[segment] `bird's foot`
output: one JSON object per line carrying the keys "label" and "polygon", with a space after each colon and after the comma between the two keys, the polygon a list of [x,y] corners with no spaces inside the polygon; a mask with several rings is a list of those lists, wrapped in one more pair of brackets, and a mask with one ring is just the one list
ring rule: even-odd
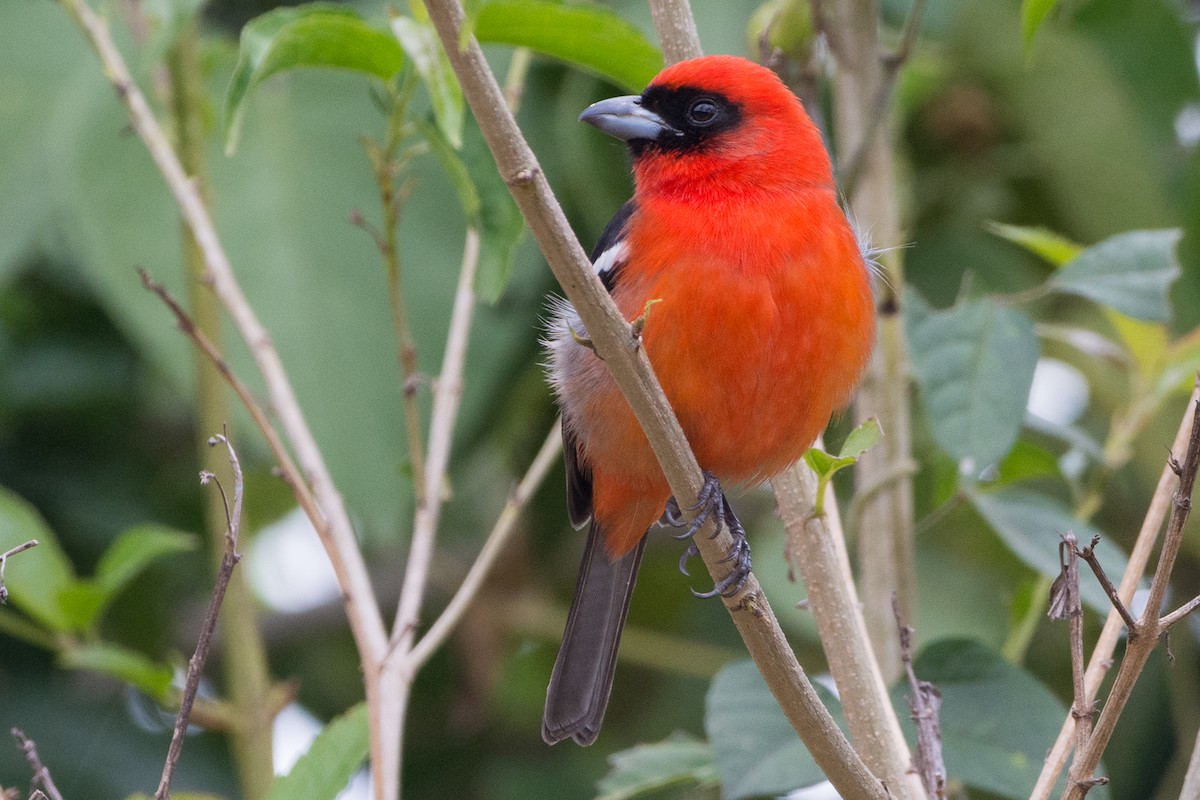
{"label": "bird's foot", "polygon": [[694,595],[700,598],[708,598],[720,595],[726,597],[736,594],[745,583],[751,571],[751,554],[745,531],[725,497],[718,480],[713,474],[706,471],[704,475],[704,483],[695,505],[688,508],[700,512],[689,524],[685,519],[674,496],[668,500],[663,516],[663,521],[673,527],[688,527],[674,538],[692,540],[680,558],[679,569],[685,575],[689,575],[687,564],[689,559],[700,554],[693,537],[715,512],[720,514],[733,539],[733,543],[722,563],[729,563],[733,565],[729,573],[715,584],[712,590],[702,593],[692,590]]}

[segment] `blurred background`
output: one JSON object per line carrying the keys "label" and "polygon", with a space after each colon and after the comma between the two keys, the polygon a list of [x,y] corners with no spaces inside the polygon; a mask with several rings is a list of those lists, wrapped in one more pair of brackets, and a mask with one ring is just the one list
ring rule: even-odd
{"label": "blurred background", "polygon": [[[117,534],[146,524],[183,535],[113,599],[91,636],[158,664],[182,665],[191,652],[212,584],[197,441],[216,431],[198,429],[191,348],[163,307],[138,284],[137,266],[184,294],[179,226],[173,205],[81,35],[61,8],[48,0],[8,0],[0,8],[0,486],[43,519],[80,575],[91,575]],[[988,221],[1045,227],[1085,246],[1134,228],[1184,228],[1169,337],[1180,338],[1200,323],[1200,87],[1197,75],[1199,4],[1182,0],[1076,0],[1064,3],[1025,48],[1017,0],[929,0],[918,45],[897,86],[894,131],[905,232],[902,246],[909,283],[935,308],[963,296],[1024,291],[1043,282],[1054,268],[989,231]],[[297,71],[264,83],[248,105],[236,153],[222,152],[221,105],[244,22],[275,4],[216,0],[201,15],[209,191],[219,230],[252,303],[271,332],[357,526],[385,611],[395,607],[411,525],[412,497],[400,400],[402,388],[380,254],[349,214],[379,215],[375,182],[358,137],[381,136],[386,122],[361,75]],[[723,607],[690,596],[707,584],[678,574],[679,544],[660,536],[649,545],[603,734],[594,748],[546,747],[539,736],[541,707],[583,541],[568,525],[558,467],[522,516],[518,537],[457,633],[420,675],[407,727],[405,786],[408,798],[592,798],[612,753],[680,731],[704,736],[704,697],[713,675],[745,654]],[[527,238],[504,290],[475,315],[446,508],[424,618],[429,622],[454,590],[557,415],[542,375],[539,337],[554,279]],[[358,661],[324,555],[244,414],[236,412],[229,428],[247,471],[244,574],[254,592],[270,675],[296,693],[276,724],[276,766],[284,771],[322,724],[362,698]],[[108,800],[156,786],[173,720],[137,684],[73,662],[53,636],[36,633],[11,606],[0,619],[0,730],[19,725],[34,739],[65,797]],[[1015,600],[1035,579],[969,504],[949,504],[959,466],[938,449],[919,410],[916,425],[919,606],[915,622],[921,643],[961,635],[1001,651],[1013,632]],[[626,90],[548,59],[534,59],[519,120],[582,241],[589,246],[631,190],[624,148],[574,119],[588,103]],[[1155,654],[1106,759],[1113,798],[1175,797],[1200,719],[1197,627],[1173,634],[1174,664]],[[433,157],[417,157],[400,223],[401,266],[420,369],[437,373],[461,252],[464,220],[452,186]],[[1038,414],[1101,444],[1131,394],[1128,372],[1047,341],[1031,399]],[[1176,392],[1147,418],[1121,468],[1104,477],[1102,501],[1090,524],[1127,550],[1144,513],[1187,396]],[[736,500],[754,546],[756,570],[810,672],[823,671],[823,655],[783,558],[783,534],[766,490]],[[176,786],[226,797],[241,796],[225,736],[198,730],[188,740]],[[705,51],[749,55],[751,3],[693,0]],[[1038,625],[1022,658],[1025,667],[1068,705],[1071,692],[1065,625]],[[1029,426],[1017,448],[1049,465],[1039,474],[1046,493],[1071,498],[1072,469],[1087,448]],[[1081,300],[1041,298],[1028,310],[1037,322],[1106,330],[1101,313]],[[142,85],[152,88],[163,43],[130,37],[119,2],[107,12]],[[1200,541],[1190,536],[1177,569],[1177,601],[1200,593]],[[0,786],[26,786],[29,774],[17,748],[0,742]],[[654,40],[642,2],[606,3]],[[256,387],[245,350],[227,330],[225,349],[236,369]],[[216,698],[228,663],[220,636],[206,692]],[[894,41],[908,4],[885,1],[886,36]],[[488,57],[503,71],[511,50],[493,46]],[[383,19],[382,4],[363,3],[364,17]],[[711,788],[675,790],[677,796],[716,796]],[[839,442],[848,425],[838,420],[829,438]]]}

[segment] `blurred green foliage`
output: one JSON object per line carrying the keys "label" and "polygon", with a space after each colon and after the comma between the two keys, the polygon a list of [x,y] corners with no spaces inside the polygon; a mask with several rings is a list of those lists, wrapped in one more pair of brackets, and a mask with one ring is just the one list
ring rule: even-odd
{"label": "blurred green foliage", "polygon": [[[1070,697],[1065,625],[1041,624],[1038,571],[1052,570],[1057,529],[1103,532],[1112,574],[1139,526],[1200,354],[1200,83],[1195,62],[1196,22],[1171,0],[1033,1],[930,0],[917,50],[901,74],[894,108],[907,236],[904,256],[915,310],[944,327],[928,346],[914,333],[920,642],[932,643],[917,665],[948,685],[947,720],[979,721],[963,710],[1002,697],[990,711],[1028,721],[1026,742],[1003,730],[1006,758],[1040,753]],[[185,297],[177,218],[167,193],[78,32],[53,2],[9,0],[0,13],[0,546],[37,536],[44,544],[8,565],[12,604],[0,610],[0,728],[25,727],[68,797],[120,798],[156,785],[171,720],[148,696],[170,698],[165,676],[189,653],[210,586],[210,559],[187,548],[203,524],[194,428],[192,352],[159,302],[138,286],[138,265]],[[237,60],[240,26],[276,4],[213,2],[203,14],[202,42],[209,99],[209,184],[218,227],[246,292],[272,334],[357,525],[386,605],[395,597],[412,510],[387,283],[375,244],[347,218],[376,213],[379,198],[360,136],[381,137],[388,122],[370,87],[405,56],[379,35],[377,58],[285,74]],[[708,679],[742,650],[722,608],[693,600],[675,568],[676,546],[650,545],[603,736],[593,749],[545,748],[537,734],[541,701],[582,544],[566,525],[561,481],[551,480],[526,513],[521,535],[457,635],[420,675],[408,725],[405,782],[408,797],[516,798],[713,796],[732,754],[713,733],[732,723],[713,708],[749,709]],[[413,190],[401,213],[401,269],[421,370],[437,372],[467,220],[498,232],[475,321],[430,613],[444,604],[556,414],[541,377],[537,339],[551,280],[531,242],[517,245],[498,185],[472,121],[455,122],[453,88],[417,97],[412,114],[435,117],[447,146],[409,164]],[[519,120],[583,242],[589,245],[630,190],[623,148],[574,121],[589,102],[640,85],[657,66],[645,4],[626,0],[595,7],[501,0],[474,6],[473,23],[501,75],[516,44],[542,51],[528,76]],[[1174,797],[1200,718],[1194,629],[1179,629],[1173,669],[1154,657],[1106,761],[1115,800]],[[298,681],[300,703],[329,720],[362,699],[356,656],[338,606],[292,615],[262,610],[273,675]],[[1035,354],[1068,362],[1088,379],[1083,416],[1059,426],[1026,418],[1023,400]],[[148,35],[130,34],[121,3],[107,10],[141,85],[156,86],[156,64],[198,2],[145,2]],[[805,595],[788,577],[768,496],[756,491],[738,501],[753,533],[757,573],[779,609]],[[247,420],[239,413],[231,427],[247,468],[247,538],[291,506]],[[204,732],[190,738],[176,786],[235,798],[234,775],[222,736]],[[706,51],[744,53],[752,7],[715,0],[693,2]],[[946,749],[976,797],[1017,797],[1025,772],[988,773],[980,737]],[[823,656],[804,611],[782,613],[807,669],[820,672]],[[343,773],[361,747],[351,715],[326,733]],[[1177,573],[1176,598],[1200,591],[1200,549],[1190,537]],[[339,7],[350,28],[388,31],[381,3]],[[28,773],[15,748],[0,747],[0,786],[25,785]],[[260,391],[246,352],[228,331],[226,353],[237,372]],[[237,151],[224,155],[227,96],[243,117]],[[967,344],[966,368],[945,375],[937,346]],[[887,0],[884,16],[894,39],[909,4]],[[332,63],[302,36],[292,42],[314,65]],[[839,420],[828,438],[839,444],[850,426]],[[246,81],[242,94],[225,93],[235,73]],[[1016,338],[996,338],[999,319]],[[529,24],[551,13],[559,26]]]}

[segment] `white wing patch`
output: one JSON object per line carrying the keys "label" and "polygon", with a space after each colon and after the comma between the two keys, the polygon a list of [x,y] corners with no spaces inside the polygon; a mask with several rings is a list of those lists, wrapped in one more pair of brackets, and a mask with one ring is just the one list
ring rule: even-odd
{"label": "white wing patch", "polygon": [[628,254],[629,248],[628,244],[625,240],[621,239],[605,250],[597,257],[593,264],[594,271],[602,280],[605,275],[610,273],[624,262]]}

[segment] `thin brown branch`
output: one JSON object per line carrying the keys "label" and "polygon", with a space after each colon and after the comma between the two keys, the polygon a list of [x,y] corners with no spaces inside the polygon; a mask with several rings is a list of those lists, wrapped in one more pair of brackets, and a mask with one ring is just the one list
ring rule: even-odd
{"label": "thin brown branch", "polygon": [[158,297],[174,315],[178,327],[206,357],[237,396],[266,441],[275,459],[282,478],[292,490],[298,504],[323,536],[328,536],[326,523],[308,486],[279,435],[270,421],[267,413],[248,386],[237,376],[216,346],[194,322],[188,313],[165,287],[150,277],[144,269],[139,269],[138,273],[144,287]]}
{"label": "thin brown branch", "polygon": [[[240,463],[234,448],[225,435],[214,435],[209,441],[209,445],[225,444],[234,480],[232,509],[225,501],[228,514],[224,550],[206,616],[200,632],[195,650],[189,662],[180,706],[159,785],[155,794],[155,800],[169,800],[171,782],[181,754],[184,739],[224,597],[235,567],[242,557],[237,551],[238,536],[241,524],[244,484]],[[225,498],[224,486],[210,473],[202,473],[201,483],[208,483],[212,478]]]}
{"label": "thin brown branch", "polygon": [[915,630],[904,621],[898,601],[894,601],[893,606],[899,637],[902,660],[912,693],[909,699],[911,717],[917,727],[917,746],[913,761],[913,771],[919,776],[928,796],[934,800],[946,800],[946,771],[942,750],[942,736],[940,726],[940,714],[941,694],[933,683],[918,680],[913,666],[912,651],[912,640]]}
{"label": "thin brown branch", "polygon": [[424,484],[416,508],[413,534],[396,617],[391,635],[393,646],[389,655],[398,652],[403,659],[411,648],[418,622],[445,494],[443,487],[447,480],[450,452],[457,415],[463,392],[463,374],[475,301],[474,284],[480,253],[480,235],[476,229],[468,227],[441,371],[435,384],[425,473],[415,477]]}
{"label": "thin brown branch", "polygon": [[1094,551],[1100,537],[1096,534],[1088,546],[1078,550],[1078,555],[1087,562],[1116,610],[1120,615],[1129,631],[1135,631],[1137,624],[1132,615],[1122,601],[1118,592],[1107,575]]}
{"label": "thin brown branch", "polygon": [[[1164,465],[1129,558],[1127,567],[1118,587],[1118,595],[1126,605],[1130,602],[1144,572],[1171,504],[1171,500],[1177,477],[1170,464]],[[1113,662],[1113,656],[1125,622],[1115,607],[1109,614],[1089,660],[1086,674],[1086,695],[1089,702],[1094,701],[1097,691]],[[1075,723],[1074,718],[1068,715],[1046,759],[1029,800],[1048,800],[1072,749]],[[1196,387],[1190,397],[1188,409],[1183,415],[1170,452],[1181,452],[1187,445],[1193,432],[1193,416],[1190,407],[1200,401],[1200,387]]]}
{"label": "thin brown branch", "polygon": [[1081,800],[1094,784],[1093,775],[1147,660],[1156,647],[1163,630],[1160,626],[1160,610],[1183,536],[1183,530],[1191,510],[1192,495],[1200,462],[1200,403],[1189,403],[1192,414],[1192,427],[1185,456],[1180,464],[1172,455],[1167,467],[1178,474],[1178,483],[1172,499],[1172,510],[1145,609],[1141,618],[1130,632],[1124,658],[1086,749],[1076,754],[1063,800]]}
{"label": "thin brown branch", "polygon": [[5,572],[8,558],[30,549],[38,545],[38,540],[30,540],[22,544],[16,546],[0,554],[0,604],[6,603],[8,598],[8,591],[5,585]]}
{"label": "thin brown branch", "polygon": [[[464,11],[458,0],[424,0],[467,100],[503,177],[555,275],[646,434],[673,493],[682,507],[693,506],[702,484],[701,472],[675,417],[630,326],[612,302],[575,237],[534,156],[504,102],[503,95],[474,37],[467,36],[463,47],[459,47]],[[850,747],[807,680],[754,577],[750,576],[739,593],[723,600],[768,685],[818,763],[842,794],[866,800],[885,797],[885,791]],[[733,541],[716,519],[695,536],[700,553],[715,581],[725,577],[731,566],[723,560]]]}
{"label": "thin brown branch", "polygon": [[[20,748],[23,752],[32,772],[31,784],[40,786],[50,800],[63,800],[63,796],[56,786],[49,770],[42,762],[38,753],[35,742],[28,737],[21,728],[13,727],[10,732],[13,737],[17,739]],[[31,799],[39,793],[36,789],[31,795]]]}
{"label": "thin brown branch", "polygon": [[473,602],[501,552],[510,540],[524,508],[542,483],[551,467],[556,463],[562,447],[560,421],[553,427],[523,478],[511,494],[473,564],[453,597],[436,621],[414,646],[408,655],[404,672],[414,675],[428,659],[445,641]]}
{"label": "thin brown branch", "polygon": [[1197,596],[1176,610],[1165,615],[1159,620],[1159,628],[1164,630],[1170,627],[1200,607],[1200,596]]}

